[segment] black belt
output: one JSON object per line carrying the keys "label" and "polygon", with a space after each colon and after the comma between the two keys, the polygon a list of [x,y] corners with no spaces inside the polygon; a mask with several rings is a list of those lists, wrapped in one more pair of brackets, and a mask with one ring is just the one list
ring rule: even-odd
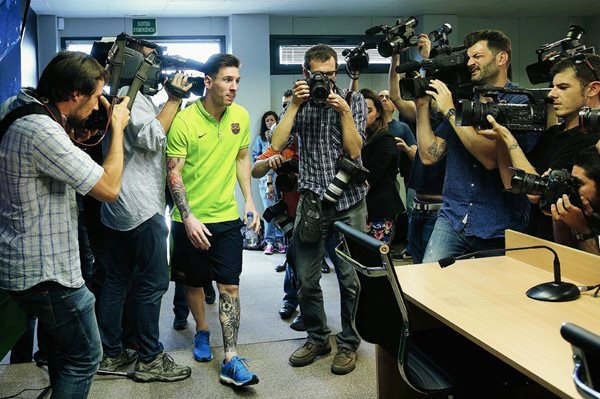
{"label": "black belt", "polygon": [[420,211],[436,211],[441,209],[443,204],[441,203],[431,203],[421,202],[415,199],[413,203],[413,209]]}

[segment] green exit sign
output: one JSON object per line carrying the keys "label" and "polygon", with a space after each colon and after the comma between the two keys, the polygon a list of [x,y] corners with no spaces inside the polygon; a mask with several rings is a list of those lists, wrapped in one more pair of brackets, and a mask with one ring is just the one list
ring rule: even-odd
{"label": "green exit sign", "polygon": [[132,31],[133,35],[156,35],[156,19],[132,19]]}

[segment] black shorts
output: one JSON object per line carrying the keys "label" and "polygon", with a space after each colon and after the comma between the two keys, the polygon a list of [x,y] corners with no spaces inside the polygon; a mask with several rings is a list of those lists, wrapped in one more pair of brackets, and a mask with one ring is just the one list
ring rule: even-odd
{"label": "black shorts", "polygon": [[208,250],[202,250],[194,247],[187,236],[183,223],[172,221],[171,232],[173,239],[173,248],[171,260],[171,280],[195,287],[202,287],[207,285],[213,280],[221,284],[234,285],[239,285],[239,279],[242,269],[242,237],[240,229],[243,223],[238,219],[233,221],[204,224],[212,235],[207,237],[211,245]]}

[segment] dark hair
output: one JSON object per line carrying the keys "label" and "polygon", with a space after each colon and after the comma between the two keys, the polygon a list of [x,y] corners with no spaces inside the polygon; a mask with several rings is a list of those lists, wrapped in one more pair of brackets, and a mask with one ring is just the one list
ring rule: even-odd
{"label": "dark hair", "polygon": [[208,76],[215,78],[221,68],[230,67],[240,68],[240,62],[238,58],[231,54],[218,53],[211,56],[206,62],[204,66],[203,72]]}
{"label": "dark hair", "polygon": [[322,62],[326,62],[333,57],[335,61],[336,69],[338,65],[337,55],[336,51],[331,47],[327,45],[323,44],[318,44],[311,47],[305,52],[304,59],[304,67],[306,70],[310,70],[310,62],[313,61]]}
{"label": "dark hair", "polygon": [[504,52],[508,53],[509,63],[512,58],[511,53],[511,48],[512,48],[510,39],[502,32],[498,30],[484,29],[483,30],[473,31],[466,36],[464,40],[464,45],[468,48],[480,41],[487,41],[487,46],[495,55],[500,52]]}
{"label": "dark hair", "polygon": [[[584,88],[591,82],[598,81],[598,76],[600,76],[600,56],[593,54],[583,54],[574,57],[566,58],[554,64],[549,73],[553,76],[570,68],[574,70],[577,79]],[[585,63],[588,62],[589,66]],[[594,71],[591,70],[592,67]]]}
{"label": "dark hair", "polygon": [[382,103],[377,93],[370,89],[365,88],[360,90],[360,92],[366,100],[368,99],[372,100],[379,115],[375,121],[369,126],[367,126],[367,142],[371,142],[374,138],[387,133],[388,132],[387,123],[384,119],[385,115]]}
{"label": "dark hair", "polygon": [[278,115],[273,111],[268,111],[263,114],[261,121],[260,135],[263,140],[267,140],[266,133],[269,129],[266,125],[265,121],[266,117],[270,115],[274,116],[276,122],[280,121],[279,120]]}
{"label": "dark hair", "polygon": [[96,91],[99,81],[107,82],[109,76],[107,71],[100,65],[96,59],[89,55],[82,52],[63,51],[56,54],[46,67],[42,73],[37,86],[36,91],[39,96],[47,98],[51,103],[55,103],[69,100],[73,98],[73,92],[77,91],[79,94],[88,96],[93,94]]}
{"label": "dark hair", "polygon": [[591,146],[582,150],[575,155],[573,164],[579,166],[584,170],[587,177],[595,182],[597,191],[596,194],[599,199],[600,197],[600,155],[597,150],[595,146]]}

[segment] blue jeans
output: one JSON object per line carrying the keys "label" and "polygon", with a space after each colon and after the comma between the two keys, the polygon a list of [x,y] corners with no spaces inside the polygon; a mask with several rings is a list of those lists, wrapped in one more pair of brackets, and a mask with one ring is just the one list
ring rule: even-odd
{"label": "blue jeans", "polygon": [[439,210],[433,211],[421,211],[413,208],[408,215],[408,241],[410,245],[410,249],[409,252],[412,256],[414,264],[422,263],[425,252],[437,219]]}
{"label": "blue jeans", "polygon": [[427,246],[423,262],[424,263],[436,262],[443,258],[459,256],[466,253],[483,250],[504,248],[504,237],[498,238],[484,239],[473,236],[468,236],[460,232],[455,231],[450,224],[450,223],[444,216],[440,215],[437,220],[433,231]]}
{"label": "blue jeans", "polygon": [[48,339],[46,346],[48,354],[48,366],[53,398],[59,399],[86,398],[99,363],[102,357],[102,350],[94,308],[95,298],[85,285],[79,288],[67,288],[53,282],[44,282],[24,291],[10,292],[11,298],[29,315],[34,315],[38,317],[39,324],[46,331]]}
{"label": "blue jeans", "polygon": [[[322,209],[321,236],[317,244],[305,244],[298,237],[298,223],[302,216],[297,216],[294,237],[297,252],[295,258],[298,277],[300,287],[298,291],[299,302],[303,319],[308,335],[307,341],[320,345],[324,344],[328,339],[330,332],[327,323],[320,281],[322,275],[321,267],[327,241],[333,233],[333,223],[339,220],[361,231],[365,231],[366,217],[366,205],[364,199],[350,208],[339,213],[334,208]],[[342,331],[337,334],[336,339],[338,347],[346,347],[356,351],[361,341],[353,326],[354,317],[358,300],[359,281],[355,271],[348,263],[338,262],[336,269],[336,273],[340,287]],[[297,215],[301,215],[304,196],[302,194],[297,209]]]}
{"label": "blue jeans", "polygon": [[110,230],[109,244],[111,249],[110,255],[106,262],[106,274],[98,309],[98,321],[105,354],[110,357],[117,357],[123,351],[121,322],[125,297],[132,273],[135,267],[139,269],[138,280],[132,293],[134,314],[130,316],[134,321],[136,341],[138,345],[138,358],[144,362],[149,362],[162,352],[162,346],[159,341],[159,318],[162,295],[168,290],[167,241],[167,227],[163,216],[156,214],[139,226],[129,231]]}

